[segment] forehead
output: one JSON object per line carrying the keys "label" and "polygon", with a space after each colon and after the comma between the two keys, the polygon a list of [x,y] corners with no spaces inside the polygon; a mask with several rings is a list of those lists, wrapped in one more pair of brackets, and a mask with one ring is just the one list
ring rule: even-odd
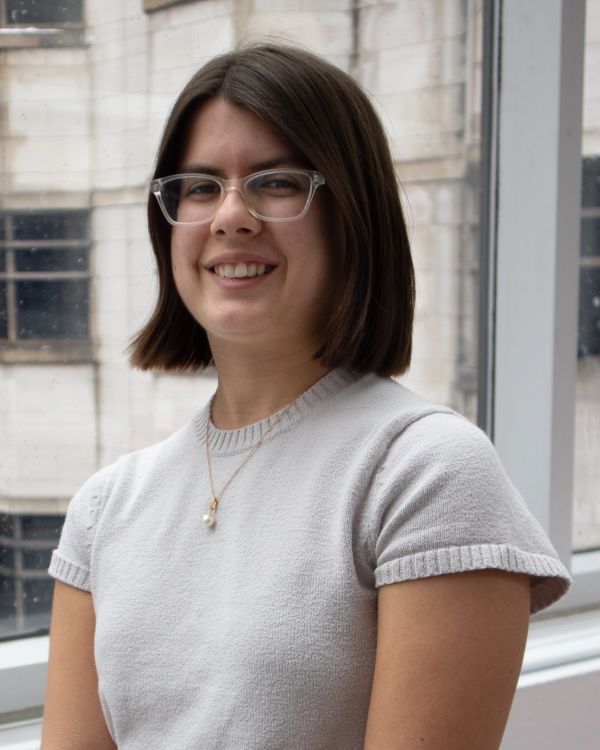
{"label": "forehead", "polygon": [[221,97],[217,97],[202,103],[189,120],[182,157],[182,165],[210,164],[218,168],[234,168],[283,156],[297,155],[296,151],[282,134],[277,131],[272,125],[244,107],[233,104]]}

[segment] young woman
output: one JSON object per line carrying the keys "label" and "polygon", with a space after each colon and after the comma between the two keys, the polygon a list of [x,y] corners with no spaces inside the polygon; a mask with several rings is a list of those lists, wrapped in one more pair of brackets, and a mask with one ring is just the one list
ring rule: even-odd
{"label": "young woman", "polygon": [[529,614],[554,602],[568,588],[568,573],[508,479],[484,433],[448,408],[431,404],[388,378],[409,367],[414,299],[413,269],[391,156],[381,126],[367,98],[349,76],[315,56],[289,47],[257,46],[216,58],[199,71],[183,90],[166,124],[149,196],[149,229],[159,271],[160,293],[154,314],[133,343],[132,364],[147,370],[199,370],[212,362],[219,378],[214,398],[185,427],[162,443],[124,457],[94,475],[74,497],[49,572],[56,577],[43,750],[227,748],[233,750],[398,750],[408,748],[490,750],[499,746],[520,670]]}

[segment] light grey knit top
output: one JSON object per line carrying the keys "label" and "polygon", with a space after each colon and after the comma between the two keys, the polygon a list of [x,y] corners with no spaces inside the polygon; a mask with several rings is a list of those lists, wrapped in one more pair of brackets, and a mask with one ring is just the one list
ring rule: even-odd
{"label": "light grey knit top", "polygon": [[[96,615],[95,651],[101,700],[109,729],[120,750],[362,750],[375,656],[377,587],[394,582],[482,568],[498,568],[532,575],[532,612],[549,605],[566,591],[570,579],[543,532],[508,479],[486,434],[449,409],[428,403],[391,380],[336,369],[303,394],[283,416],[222,497],[213,529],[200,524],[211,497],[204,449],[209,406],[168,440],[124,457],[94,475],[73,498],[49,573],[66,583],[92,592]],[[218,491],[275,417],[244,428],[225,432],[209,425],[209,442]]]}

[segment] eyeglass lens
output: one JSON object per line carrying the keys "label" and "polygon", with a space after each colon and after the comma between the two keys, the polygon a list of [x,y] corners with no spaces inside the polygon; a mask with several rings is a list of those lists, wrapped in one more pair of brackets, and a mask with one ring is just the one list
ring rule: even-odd
{"label": "eyeglass lens", "polygon": [[[298,172],[281,171],[264,175],[258,174],[250,178],[244,185],[242,190],[247,205],[256,214],[267,219],[292,219],[303,213],[311,195],[311,179],[309,175]],[[199,175],[197,176],[174,177],[161,185],[161,194],[165,208],[171,218],[178,223],[199,223],[210,219],[216,214],[225,193],[219,181],[209,176]]]}

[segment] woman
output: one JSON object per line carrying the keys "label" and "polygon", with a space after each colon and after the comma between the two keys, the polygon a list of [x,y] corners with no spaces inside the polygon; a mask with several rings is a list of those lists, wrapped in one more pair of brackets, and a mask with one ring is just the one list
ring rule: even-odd
{"label": "woman", "polygon": [[132,362],[143,369],[198,370],[214,362],[219,382],[214,397],[187,426],[162,443],[124,457],[91,478],[73,499],[50,571],[56,579],[43,749],[55,748],[199,748],[327,750],[429,748],[485,750],[499,746],[521,665],[529,614],[554,602],[568,588],[568,575],[542,531],[507,478],[486,435],[450,409],[428,403],[387,377],[405,372],[410,362],[414,296],[413,267],[391,158],[381,125],[366,97],[347,75],[305,51],[277,46],[258,46],[216,58],[192,77],[174,106],[161,141],[149,201],[149,228],[159,270],[160,292],[155,312],[133,343]]}

